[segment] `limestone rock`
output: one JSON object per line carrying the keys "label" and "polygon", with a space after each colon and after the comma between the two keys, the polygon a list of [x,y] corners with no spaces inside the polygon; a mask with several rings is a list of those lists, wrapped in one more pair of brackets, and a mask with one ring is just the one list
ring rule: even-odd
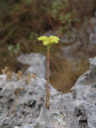
{"label": "limestone rock", "polygon": [[[26,81],[26,75],[23,79],[17,80],[16,80],[15,76],[14,79],[11,81],[7,81],[6,79],[6,75],[0,75],[0,128],[7,128],[12,126],[12,127],[13,128],[13,126],[25,126],[27,124],[32,124],[37,117],[39,116],[40,110],[43,106],[44,107],[45,102],[46,84],[46,80],[43,78],[36,77],[36,79],[35,79],[31,77],[31,81],[27,86]],[[60,95],[58,91],[51,86],[50,89],[51,97],[52,97],[50,102],[53,103],[55,97],[56,98]]]}
{"label": "limestone rock", "polygon": [[39,77],[44,78],[46,78],[46,57],[44,55],[37,53],[31,53],[29,54],[21,54],[17,59],[18,62],[24,65],[28,65],[28,68],[26,69],[26,73],[31,73],[35,74]]}
{"label": "limestone rock", "polygon": [[[46,89],[46,79],[37,77],[37,79],[32,78],[32,82],[28,85],[26,85],[24,81],[20,80],[18,82],[15,78],[11,81],[6,81],[6,75],[1,75],[0,78],[0,128],[59,128],[96,128],[96,77],[96,57],[93,58],[89,59],[90,63],[90,68],[87,72],[80,76],[75,84],[71,90],[73,91],[71,93],[63,94],[62,95],[51,86],[50,89],[51,94],[51,98],[50,100],[51,106],[50,110],[48,110],[44,108],[44,104]],[[15,116],[12,117],[12,113],[14,109],[14,105],[16,98],[16,90],[21,88],[25,87],[20,93],[18,96],[18,103],[17,101]],[[26,80],[26,75],[25,78]]]}

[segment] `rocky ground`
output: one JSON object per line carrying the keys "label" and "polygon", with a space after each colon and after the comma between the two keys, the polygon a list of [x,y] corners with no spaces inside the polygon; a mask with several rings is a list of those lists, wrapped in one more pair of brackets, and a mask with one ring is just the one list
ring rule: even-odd
{"label": "rocky ground", "polygon": [[55,89],[50,85],[51,100],[50,98],[51,107],[48,111],[44,106],[45,97],[46,89],[46,81],[44,78],[40,78],[36,76],[31,75],[29,80],[27,76],[25,76],[20,79],[16,79],[18,78],[15,73],[12,73],[12,78],[9,80],[7,75],[9,74],[0,75],[0,128],[96,128],[96,57],[89,59],[90,63],[90,69],[85,73],[81,76],[79,78],[71,90],[72,90],[72,92],[67,94],[62,94]]}

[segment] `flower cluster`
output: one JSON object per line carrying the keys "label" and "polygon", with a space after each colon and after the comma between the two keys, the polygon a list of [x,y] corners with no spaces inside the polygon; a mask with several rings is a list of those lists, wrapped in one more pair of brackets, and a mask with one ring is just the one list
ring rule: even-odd
{"label": "flower cluster", "polygon": [[52,44],[57,43],[55,44],[59,43],[59,38],[56,36],[51,36],[49,37],[45,36],[40,36],[38,39],[39,41],[43,41],[43,45],[50,47]]}

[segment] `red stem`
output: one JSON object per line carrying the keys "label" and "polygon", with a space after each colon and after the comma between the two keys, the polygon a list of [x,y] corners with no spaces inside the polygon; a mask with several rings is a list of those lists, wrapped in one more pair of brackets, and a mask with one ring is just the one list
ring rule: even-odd
{"label": "red stem", "polygon": [[49,67],[50,55],[50,47],[48,47],[47,56],[47,84],[46,97],[46,108],[49,109],[50,107],[50,91],[49,78]]}

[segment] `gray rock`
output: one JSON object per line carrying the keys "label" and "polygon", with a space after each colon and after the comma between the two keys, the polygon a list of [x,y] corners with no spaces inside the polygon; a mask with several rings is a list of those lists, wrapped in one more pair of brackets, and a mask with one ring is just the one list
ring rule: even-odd
{"label": "gray rock", "polygon": [[[11,126],[13,127],[14,126],[24,126],[30,124],[32,124],[37,117],[39,116],[40,110],[43,106],[44,107],[45,102],[46,84],[46,80],[43,78],[39,78],[38,76],[35,80],[31,75],[31,81],[27,86],[26,81],[26,76],[22,79],[18,81],[15,76],[16,76],[15,73],[12,81],[7,81],[6,79],[6,75],[0,75],[0,128],[7,128]],[[51,85],[50,87],[51,98],[50,102],[53,103],[54,100],[58,97],[59,97],[60,93],[54,89]],[[18,96],[17,98],[16,92],[18,92]]]}
{"label": "gray rock", "polygon": [[62,48],[64,56],[67,57],[69,57],[66,59],[71,58],[68,60],[76,58],[76,55],[77,51],[81,44],[81,42],[77,41],[76,43],[74,42],[73,44],[69,45],[67,45]]}
{"label": "gray rock", "polygon": [[74,28],[72,28],[72,32],[69,33],[71,34],[65,34],[60,38],[62,39],[60,39],[63,44],[66,45],[74,44],[76,42],[78,35],[77,37],[78,33],[77,35],[78,31]]}
{"label": "gray rock", "polygon": [[88,125],[87,123],[88,127],[89,128],[95,128],[96,126],[96,120],[94,120],[96,114],[95,110],[96,112],[96,69],[95,71],[96,67],[96,57],[92,58],[88,61],[90,61],[90,67],[89,71],[88,71],[81,76],[79,78],[74,86],[73,85],[72,91],[73,97],[75,94],[75,101],[78,107],[78,109],[81,105],[85,108],[85,112],[87,117]]}
{"label": "gray rock", "polygon": [[[96,69],[96,57],[90,59],[90,67],[89,71],[88,71],[81,76],[79,78],[71,90],[72,90],[72,93],[62,95],[62,99],[61,100],[59,96],[54,102],[54,105],[56,106],[52,106],[52,110],[48,111],[43,110],[43,113],[42,110],[37,122],[39,122],[38,126],[43,126],[40,128],[45,128],[49,126],[51,128],[58,128],[56,127],[64,128],[62,127],[71,128],[95,128],[96,126],[96,90],[96,71],[93,69]],[[55,117],[58,120],[54,122],[54,118],[51,117]],[[75,99],[74,96],[74,91],[75,93]],[[62,119],[60,118],[61,116],[62,118]],[[52,115],[53,113],[53,116]],[[61,122],[58,122],[59,121]]]}
{"label": "gray rock", "polygon": [[96,54],[95,50],[96,48],[96,17],[93,17],[88,20],[84,20],[86,21],[82,24],[81,29],[79,27],[79,31],[77,28],[72,28],[72,31],[71,29],[70,34],[65,33],[60,39],[63,46],[62,51],[63,49],[64,57],[65,58],[70,60],[71,57],[71,59],[75,59],[75,61],[79,59],[80,60],[83,58],[81,57],[85,58],[89,58],[91,54],[94,55]]}
{"label": "gray rock", "polygon": [[37,76],[42,78],[46,78],[46,57],[44,55],[36,53],[31,53],[29,54],[21,54],[17,59],[18,62],[24,65],[28,65],[28,67],[26,71],[26,73],[33,73],[37,75]]}
{"label": "gray rock", "polygon": [[[62,95],[51,86],[50,89],[51,94],[51,98],[50,100],[51,106],[50,110],[47,110],[44,106],[45,95],[46,89],[46,80],[42,79],[38,77],[35,79],[32,78],[32,82],[28,85],[27,85],[25,84],[24,79],[26,79],[26,76],[23,80],[17,81],[14,78],[11,82],[6,81],[6,75],[0,76],[0,127],[2,128],[6,128],[10,127],[15,128],[62,128],[96,128],[96,57],[89,59],[90,63],[90,67],[88,71],[79,77],[72,89],[71,88],[72,92],[71,93],[63,94]],[[17,103],[15,116],[12,117],[12,112],[14,109],[14,104],[16,99],[16,95],[14,92],[18,89],[25,86],[26,85],[26,87],[21,91],[18,97],[18,101]]]}

